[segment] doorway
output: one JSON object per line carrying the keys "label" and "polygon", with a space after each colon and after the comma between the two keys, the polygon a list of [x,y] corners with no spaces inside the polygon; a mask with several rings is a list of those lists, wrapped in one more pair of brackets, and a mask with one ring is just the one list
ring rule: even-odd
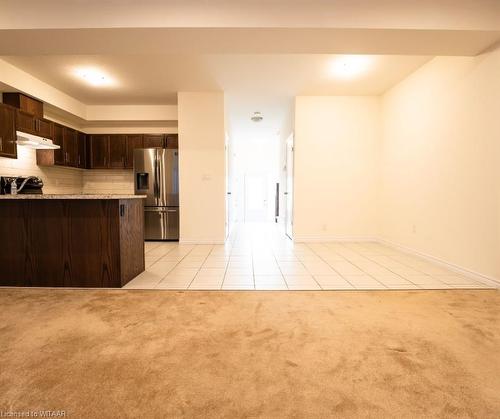
{"label": "doorway", "polygon": [[269,221],[269,213],[268,180],[266,174],[245,174],[244,181],[244,222],[265,222]]}

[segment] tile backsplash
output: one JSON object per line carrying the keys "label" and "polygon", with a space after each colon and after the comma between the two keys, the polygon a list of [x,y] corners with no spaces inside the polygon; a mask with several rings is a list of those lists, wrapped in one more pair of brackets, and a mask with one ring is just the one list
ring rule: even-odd
{"label": "tile backsplash", "polygon": [[12,159],[0,157],[0,175],[15,176],[27,176],[31,175],[41,177],[44,183],[44,193],[73,194],[97,194],[101,193],[110,194],[133,194],[133,174],[132,170],[86,170],[71,168],[59,167],[37,166],[36,161],[36,150],[25,147],[18,147],[18,159]]}
{"label": "tile backsplash", "polygon": [[84,170],[83,173],[83,193],[88,194],[97,194],[101,193],[110,194],[134,194],[133,171],[131,170]]}

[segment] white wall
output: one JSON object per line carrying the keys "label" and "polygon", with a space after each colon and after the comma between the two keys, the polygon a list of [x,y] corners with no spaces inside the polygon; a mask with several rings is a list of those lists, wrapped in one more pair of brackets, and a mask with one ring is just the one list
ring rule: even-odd
{"label": "white wall", "polygon": [[373,238],[377,233],[377,189],[379,133],[379,99],[375,97],[303,97],[296,97],[295,120],[294,205],[293,232],[295,241],[308,240],[354,239]]}
{"label": "white wall", "polygon": [[440,57],[434,59],[383,96],[383,136],[381,160],[381,237],[476,272],[500,279],[500,49],[474,58]]}
{"label": "white wall", "polygon": [[224,94],[220,92],[178,92],[178,110],[180,193],[180,242],[215,243],[222,243],[225,239],[225,137]]}

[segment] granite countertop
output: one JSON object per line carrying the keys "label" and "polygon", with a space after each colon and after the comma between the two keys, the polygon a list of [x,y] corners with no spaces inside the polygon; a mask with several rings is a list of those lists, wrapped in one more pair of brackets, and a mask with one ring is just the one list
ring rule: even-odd
{"label": "granite countertop", "polygon": [[32,200],[36,199],[75,200],[106,200],[129,199],[143,199],[147,197],[144,195],[129,195],[121,194],[123,195],[103,194],[21,194],[13,195],[7,194],[5,195],[0,195],[0,199],[9,200],[23,199]]}

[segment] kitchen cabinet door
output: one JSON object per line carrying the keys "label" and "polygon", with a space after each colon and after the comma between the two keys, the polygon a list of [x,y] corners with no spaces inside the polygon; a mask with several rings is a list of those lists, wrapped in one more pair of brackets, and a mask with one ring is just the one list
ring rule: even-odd
{"label": "kitchen cabinet door", "polygon": [[176,134],[167,134],[166,137],[166,148],[173,149],[178,149],[178,135]]}
{"label": "kitchen cabinet door", "polygon": [[127,151],[127,136],[124,134],[116,134],[110,135],[109,144],[109,168],[125,168],[125,163]]}
{"label": "kitchen cabinet door", "polygon": [[35,118],[30,114],[21,110],[17,110],[16,115],[16,130],[27,133],[32,134],[36,134],[35,127]]}
{"label": "kitchen cabinet door", "polygon": [[80,168],[86,168],[87,166],[86,149],[86,134],[78,131],[77,136],[78,151],[77,154],[77,167]]}
{"label": "kitchen cabinet door", "polygon": [[45,138],[52,139],[53,135],[53,122],[50,121],[42,118],[36,118],[35,120],[35,124],[36,134],[40,136]]}
{"label": "kitchen cabinet door", "polygon": [[54,124],[53,131],[53,143],[60,146],[62,148],[54,150],[54,164],[59,165],[65,165],[66,162],[64,150],[64,129],[65,127],[59,124]]}
{"label": "kitchen cabinet door", "polygon": [[144,144],[144,148],[154,148],[156,147],[163,148],[165,147],[164,136],[163,134],[144,134],[143,139]]}
{"label": "kitchen cabinet door", "polygon": [[63,136],[63,145],[65,162],[65,166],[78,167],[78,146],[77,131],[71,128],[64,127]]}
{"label": "kitchen cabinet door", "polygon": [[16,112],[14,108],[4,105],[0,105],[0,156],[5,157],[13,158],[17,158],[16,130],[15,125]]}
{"label": "kitchen cabinet door", "polygon": [[126,164],[126,168],[133,168],[133,153],[135,149],[144,147],[143,146],[143,138],[142,134],[135,134],[131,135],[127,135],[127,149]]}
{"label": "kitchen cabinet door", "polygon": [[96,135],[90,135],[90,168],[95,169],[103,169],[109,167],[109,135],[98,134]]}

